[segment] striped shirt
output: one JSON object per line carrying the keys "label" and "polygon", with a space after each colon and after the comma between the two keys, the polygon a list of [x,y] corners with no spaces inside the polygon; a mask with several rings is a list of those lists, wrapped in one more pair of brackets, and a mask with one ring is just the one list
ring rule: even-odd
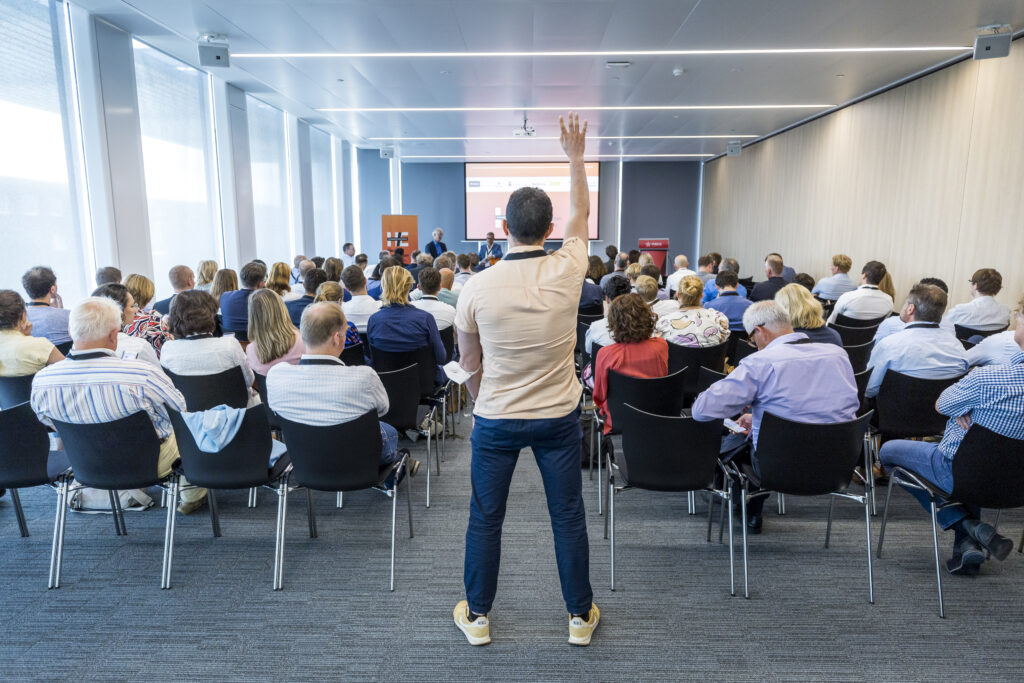
{"label": "striped shirt", "polygon": [[[104,349],[94,349],[87,351],[72,351],[68,359],[47,367],[37,373],[32,385],[31,406],[43,422],[52,426],[52,419],[77,424],[90,424],[114,421],[144,410],[152,421],[160,439],[168,438],[173,432],[166,408],[182,411],[186,409],[185,399],[165,374],[151,364],[144,361],[117,358],[114,352]],[[75,360],[75,356],[92,356],[94,353],[102,356]]]}
{"label": "striped shirt", "polygon": [[946,389],[938,399],[936,407],[941,414],[950,416],[939,449],[948,460],[953,458],[967,432],[954,419],[959,416],[969,415],[972,422],[1009,438],[1024,440],[1024,351],[1020,351],[1011,358],[1009,365],[995,365],[977,368],[956,384]]}
{"label": "striped shirt", "polygon": [[327,426],[350,422],[374,408],[380,417],[389,411],[389,400],[381,380],[373,369],[367,366],[346,366],[338,357],[304,354],[299,365],[277,364],[267,374],[267,399],[272,410],[285,419],[312,426]]}

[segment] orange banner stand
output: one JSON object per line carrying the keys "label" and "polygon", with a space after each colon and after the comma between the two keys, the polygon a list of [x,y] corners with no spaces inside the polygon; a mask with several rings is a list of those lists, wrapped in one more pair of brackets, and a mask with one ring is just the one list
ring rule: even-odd
{"label": "orange banner stand", "polygon": [[418,237],[418,215],[382,215],[382,247],[393,254],[395,249],[400,247],[404,249],[404,264],[410,264],[412,251],[417,249]]}

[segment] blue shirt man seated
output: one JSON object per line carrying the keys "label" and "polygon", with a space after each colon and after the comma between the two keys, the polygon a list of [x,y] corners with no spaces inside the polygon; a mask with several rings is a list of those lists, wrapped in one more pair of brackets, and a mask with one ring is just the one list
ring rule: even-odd
{"label": "blue shirt man seated", "polygon": [[223,331],[233,333],[238,341],[248,341],[248,300],[252,293],[258,289],[264,287],[267,274],[267,269],[265,265],[259,262],[253,261],[242,267],[239,274],[241,289],[223,293],[220,299]]}
{"label": "blue shirt man seated", "polygon": [[322,283],[327,281],[327,274],[322,268],[313,268],[306,272],[303,279],[304,293],[302,297],[285,302],[286,307],[293,325],[299,327],[301,321],[303,310],[314,302],[317,290]]}
{"label": "blue shirt man seated", "polygon": [[823,300],[836,301],[843,294],[857,288],[857,284],[849,277],[848,273],[852,266],[852,259],[844,254],[837,254],[832,257],[831,269],[832,275],[819,280],[812,289],[812,294]]}
{"label": "blue shirt man seated", "polygon": [[744,331],[743,314],[753,304],[750,300],[738,293],[738,278],[734,272],[726,270],[721,272],[716,276],[714,281],[718,289],[718,297],[706,303],[705,308],[717,310],[727,316],[729,320],[729,327],[731,331]]}
{"label": "blue shirt man seated", "polygon": [[22,276],[22,285],[28,297],[26,304],[28,321],[32,324],[32,337],[44,337],[57,347],[72,342],[69,330],[69,321],[70,311],[63,308],[57,290],[57,280],[53,270],[45,266],[38,266],[30,269]]}
{"label": "blue shirt man seated", "polygon": [[496,243],[493,232],[486,233],[486,243],[480,246],[478,253],[479,260],[482,267],[490,266],[489,259],[493,258],[502,259],[502,250],[501,245]]}
{"label": "blue shirt man seated", "polygon": [[[705,283],[704,291],[701,304],[705,304],[715,299],[718,294],[718,290],[716,282],[716,277],[711,277]],[[737,259],[728,258],[723,260],[718,272],[730,271],[737,275],[737,279],[740,271]],[[737,284],[737,291],[740,296],[746,298],[748,295],[746,288],[741,284]]]}
{"label": "blue shirt man seated", "polygon": [[[761,419],[766,411],[799,422],[821,424],[849,421],[855,417],[859,406],[856,383],[851,365],[845,350],[833,344],[813,343],[802,333],[794,332],[788,314],[774,300],[752,303],[743,316],[744,327],[759,351],[746,357],[734,371],[698,396],[692,407],[692,417],[701,422],[741,415],[737,421],[747,430],[745,434],[731,434],[723,438],[722,453],[732,459],[749,457],[754,470],[758,471],[756,449]],[[748,503],[748,533],[761,533],[764,496]]]}

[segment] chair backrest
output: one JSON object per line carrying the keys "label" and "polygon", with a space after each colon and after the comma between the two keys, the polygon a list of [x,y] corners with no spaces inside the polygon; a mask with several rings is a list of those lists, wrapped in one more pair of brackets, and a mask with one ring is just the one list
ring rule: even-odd
{"label": "chair backrest", "polygon": [[594,316],[603,317],[603,304],[597,304],[595,305],[591,305],[578,308],[578,315],[591,317]]}
{"label": "chair backrest", "polygon": [[340,359],[348,366],[360,366],[366,364],[365,357],[363,352],[364,346],[361,343],[348,346],[347,345],[340,355]]}
{"label": "chair backrest", "polygon": [[374,409],[353,420],[338,425],[324,426],[309,426],[281,418],[283,435],[293,467],[291,478],[300,485],[312,489],[326,491],[349,491],[363,489],[379,483],[380,459],[382,444],[378,417]]}
{"label": "chair backrest", "polygon": [[219,405],[225,405],[235,408],[246,408],[249,396],[241,366],[235,366],[219,373],[208,375],[178,375],[164,368],[165,372],[185,398],[187,409],[191,412],[204,411]]}
{"label": "chair backrest", "polygon": [[262,405],[264,409],[270,429],[275,430],[279,430],[280,426],[276,416],[271,409],[268,401],[267,394],[266,376],[258,373],[254,373],[254,385],[260,397]]}
{"label": "chair backrest", "polygon": [[654,378],[644,378],[629,376],[613,370],[608,370],[607,405],[616,429],[619,429],[616,420],[624,405],[628,404],[642,411],[657,415],[678,416],[684,407],[684,397],[683,388],[685,373],[684,369],[667,376]]}
{"label": "chair backrest", "polygon": [[73,346],[73,341],[68,341],[70,342],[65,342],[56,346],[57,350],[61,352],[61,354],[65,356],[69,353]]}
{"label": "chair backrest", "polygon": [[586,333],[592,323],[603,318],[603,315],[589,315],[578,313],[577,318],[577,339],[575,353],[585,353],[585,339]]}
{"label": "chair backrest", "polygon": [[884,438],[919,437],[943,434],[947,419],[935,410],[935,404],[939,396],[945,389],[958,381],[960,377],[945,379],[920,379],[887,369],[876,398],[876,408],[878,415],[878,427]]}
{"label": "chair backrest", "polygon": [[591,347],[591,352],[590,357],[594,365],[594,369],[596,369],[596,362],[598,355],[599,351],[605,347],[597,342],[592,342]]}
{"label": "chair backrest", "polygon": [[713,384],[726,377],[726,373],[717,372],[708,368],[700,367],[698,374],[697,392],[700,393],[706,390]]}
{"label": "chair backrest", "polygon": [[999,333],[1008,329],[1008,325],[998,329],[986,330],[982,330],[957,324],[954,324],[955,336],[963,342],[967,342],[973,337],[987,337]]}
{"label": "chair backrest", "polygon": [[90,487],[107,490],[120,490],[149,487],[159,482],[157,468],[161,443],[146,411],[140,411],[123,418],[108,422],[85,424],[75,424],[52,420],[61,440],[78,482]]}
{"label": "chair backrest", "polygon": [[620,469],[629,486],[658,491],[685,491],[702,489],[713,482],[721,442],[722,420],[699,422],[690,417],[656,415],[639,409],[629,404],[624,404],[614,418],[617,429],[623,433],[623,452],[617,455]]}
{"label": "chair backrest", "polygon": [[411,351],[394,352],[384,351],[374,347],[372,349],[375,369],[379,372],[385,372],[405,368],[412,365],[417,366],[417,377],[416,381],[420,396],[432,394],[436,381],[436,363],[433,349],[430,345]]}
{"label": "chair backrest", "polygon": [[685,368],[684,390],[685,394],[692,396],[699,392],[699,368],[705,367],[717,372],[723,372],[725,357],[728,345],[727,341],[713,347],[688,347],[669,343],[668,371],[671,375]]}
{"label": "chair backrest", "polygon": [[828,323],[828,326],[836,331],[840,336],[843,346],[857,346],[872,342],[877,329],[878,325],[868,327],[864,326],[852,327],[843,325],[836,323]]}
{"label": "chair backrest", "polygon": [[866,343],[852,346],[845,346],[843,347],[847,354],[855,374],[859,373],[867,369],[874,342],[872,339]]}
{"label": "chair backrest", "polygon": [[439,331],[439,335],[446,351],[446,356],[445,363],[449,362],[453,359],[455,350],[455,327],[453,325]]}
{"label": "chair backrest", "polygon": [[272,442],[266,408],[262,405],[248,408],[240,428],[232,440],[217,453],[202,452],[180,413],[172,410],[168,411],[174,431],[185,476],[191,484],[208,488],[225,489],[249,488],[267,483]]}
{"label": "chair backrest", "polygon": [[50,443],[46,427],[39,421],[28,403],[23,403],[0,411],[0,488],[18,488],[34,486],[48,483],[47,464]]}
{"label": "chair backrest", "polygon": [[891,315],[888,314],[877,318],[869,319],[859,319],[846,316],[842,314],[838,314],[835,321],[836,324],[846,327],[871,327],[876,328]]}
{"label": "chair backrest", "polygon": [[871,417],[869,412],[850,421],[824,424],[797,423],[765,411],[761,420],[756,451],[756,456],[762,488],[792,495],[821,495],[835,491],[845,490],[850,483],[854,468],[861,462],[864,435]]}
{"label": "chair backrest", "polygon": [[871,369],[865,369],[860,372],[856,372],[854,375],[858,394],[858,401],[860,405],[864,405],[866,389],[871,375],[872,374]]}
{"label": "chair backrest", "polygon": [[5,410],[29,401],[31,396],[31,390],[34,374],[28,375],[12,377],[0,377],[0,410]]}
{"label": "chair backrest", "polygon": [[378,369],[378,375],[386,391],[389,401],[389,412],[379,419],[400,431],[417,428],[417,414],[420,396],[418,389],[418,364],[413,363],[404,368],[382,372]]}
{"label": "chair backrest", "polygon": [[738,278],[738,284],[743,286],[749,294],[752,289],[754,285],[754,278],[752,277]]}
{"label": "chair backrest", "polygon": [[1002,509],[1024,507],[1024,440],[1010,438],[999,434],[975,423],[967,432],[953,459],[952,469],[954,485],[952,498],[965,504],[994,509]]}

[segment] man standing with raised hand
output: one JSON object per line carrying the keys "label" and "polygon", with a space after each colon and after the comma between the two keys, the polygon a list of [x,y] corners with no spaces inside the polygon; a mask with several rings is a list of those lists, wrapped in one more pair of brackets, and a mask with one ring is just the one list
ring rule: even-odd
{"label": "man standing with raised hand", "polygon": [[466,540],[464,576],[466,598],[455,606],[454,621],[473,646],[490,643],[488,616],[495,596],[500,562],[501,534],[510,483],[521,449],[531,447],[542,476],[552,527],[562,592],[569,615],[569,643],[588,646],[600,619],[589,580],[589,549],[582,493],[580,408],[581,385],[575,375],[573,361],[577,307],[588,264],[587,248],[589,196],[584,160],[586,121],[581,128],[578,115],[570,113],[567,123],[560,118],[561,144],[569,159],[571,211],[562,248],[548,255],[543,243],[553,230],[551,199],[540,189],[523,187],[511,194],[502,227],[508,238],[508,252],[504,259],[467,281],[459,296],[456,319],[462,368],[473,374],[466,384],[475,401],[471,472],[472,494]]}

